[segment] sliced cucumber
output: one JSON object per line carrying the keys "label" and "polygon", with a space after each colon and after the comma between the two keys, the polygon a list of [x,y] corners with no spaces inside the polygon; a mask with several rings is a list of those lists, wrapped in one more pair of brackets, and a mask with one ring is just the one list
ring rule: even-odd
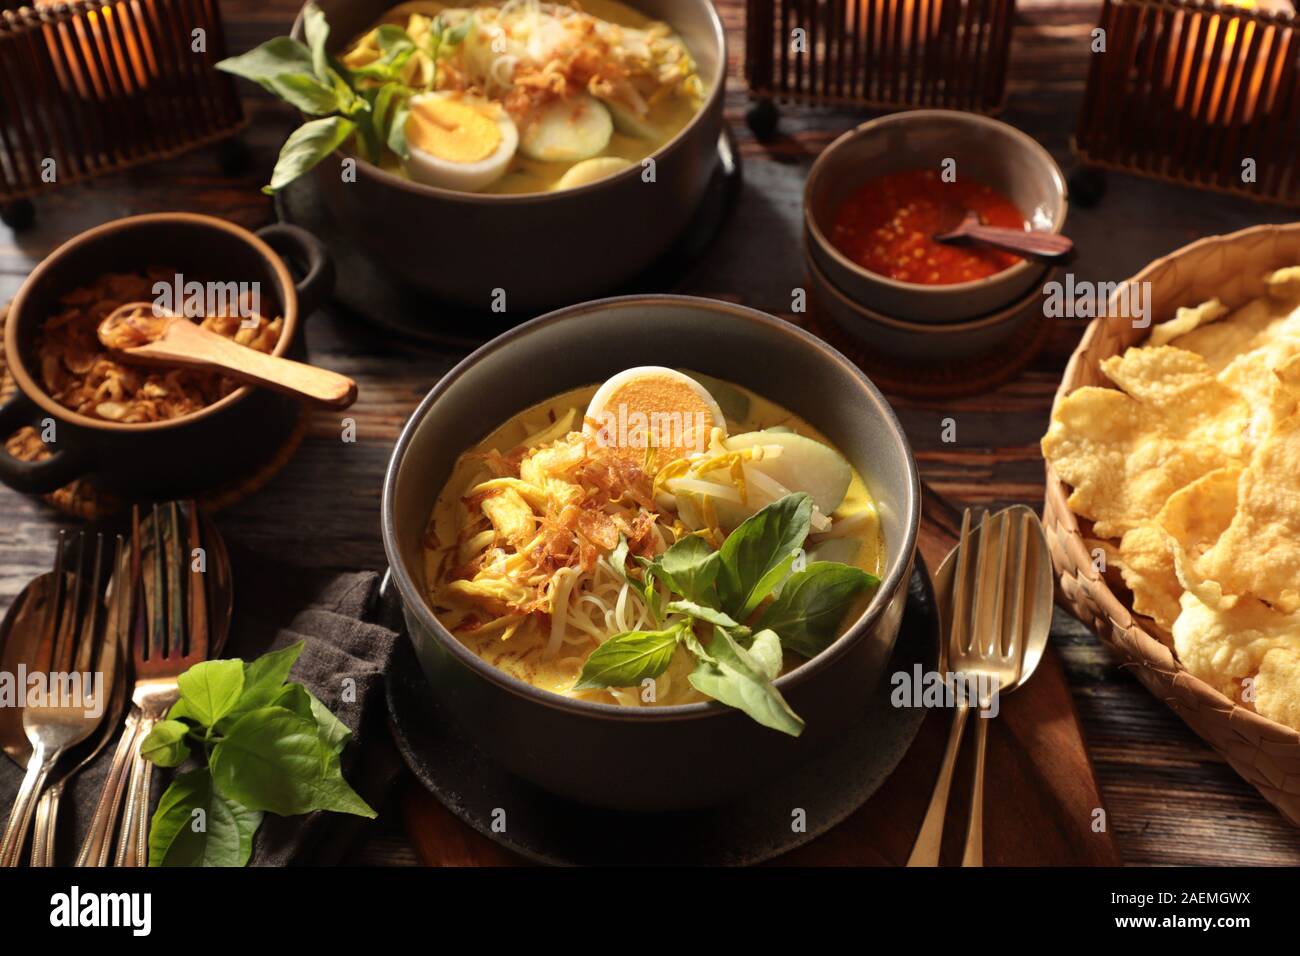
{"label": "sliced cucumber", "polygon": [[825,515],[830,516],[843,500],[852,479],[852,471],[848,463],[837,451],[822,443],[798,434],[772,429],[733,436],[725,440],[728,450],[737,450],[761,444],[779,446],[782,454],[747,463],[793,492],[804,492],[810,495],[818,509]]}
{"label": "sliced cucumber", "polygon": [[585,93],[577,96],[556,100],[542,107],[524,121],[519,147],[524,155],[534,160],[546,162],[576,162],[596,156],[608,146],[613,130],[613,124],[608,109],[597,99]]}

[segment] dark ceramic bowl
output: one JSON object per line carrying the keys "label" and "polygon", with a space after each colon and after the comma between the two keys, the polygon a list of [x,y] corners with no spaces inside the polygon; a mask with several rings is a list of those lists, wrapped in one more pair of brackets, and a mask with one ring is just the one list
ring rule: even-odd
{"label": "dark ceramic bowl", "polygon": [[[355,182],[343,182],[340,172],[341,153],[315,167],[322,198],[338,227],[378,265],[414,289],[466,309],[488,312],[504,292],[506,311],[532,313],[605,294],[638,275],[659,259],[686,228],[702,199],[718,160],[726,61],[723,28],[710,0],[629,0],[634,9],[670,24],[688,45],[707,91],[701,110],[679,134],[655,153],[655,182],[643,182],[641,165],[587,186],[556,192],[509,195],[486,195],[448,190],[412,182],[358,158]],[[318,0],[331,27],[329,49],[336,55],[393,6],[392,0]],[[303,38],[301,14],[292,35]]]}
{"label": "dark ceramic bowl", "polygon": [[879,117],[843,134],[824,150],[811,169],[804,191],[805,240],[809,253],[832,284],[856,304],[899,320],[930,323],[968,321],[1004,309],[1044,282],[1047,265],[1026,260],[983,279],[945,285],[926,285],[896,280],[867,270],[843,255],[830,240],[835,213],[845,199],[867,181],[880,176],[915,169],[940,169],[945,159],[956,161],[956,174],[992,187],[1012,201],[1035,228],[1060,233],[1068,213],[1065,177],[1049,153],[1031,137],[1013,127],[992,118],[950,110],[918,110]]}
{"label": "dark ceramic bowl", "polygon": [[[324,247],[307,232],[292,226],[272,225],[255,234],[217,218],[187,213],[162,213],[120,219],[88,230],[56,249],[28,277],[11,305],[5,327],[5,357],[18,390],[0,409],[0,436],[6,437],[25,424],[42,430],[53,421],[52,455],[41,462],[21,462],[0,449],[0,482],[27,493],[48,493],[75,479],[93,477],[98,488],[131,499],[184,496],[214,487],[249,472],[281,449],[300,415],[298,401],[269,391],[241,387],[223,399],[189,416],[156,423],[124,424],[83,416],[61,405],[43,391],[33,352],[36,334],[45,320],[60,311],[59,298],[109,272],[137,271],[152,266],[172,267],[192,280],[259,282],[263,314],[284,316],[284,328],[273,354],[300,359],[306,357],[300,323],[330,294],[334,271]],[[298,263],[305,277],[296,284],[284,259]]]}
{"label": "dark ceramic bowl", "polygon": [[[388,560],[402,600],[407,627],[425,673],[466,736],[510,771],[564,797],[611,808],[658,812],[723,803],[803,763],[840,735],[878,690],[899,626],[916,543],[920,511],[919,480],[907,441],[888,403],[855,365],[822,341],[779,319],[730,303],[680,296],[627,296],[578,305],[535,319],[483,346],[446,375],[419,405],[396,444],[385,479],[381,524]],[[887,558],[882,584],[866,612],[827,651],[780,678],[777,685],[807,726],[798,739],[762,727],[740,712],[710,702],[638,710],[569,699],[520,682],[475,656],[435,619],[423,586],[422,543],[430,512],[459,455],[506,420],[532,405],[566,390],[602,381],[620,370],[645,364],[684,366],[740,384],[790,409],[822,431],[859,470],[879,504]]]}
{"label": "dark ceramic bowl", "polygon": [[[1014,348],[1014,342],[1033,338],[1029,331],[1033,323],[1045,321],[1041,286],[1035,285],[1013,302],[995,311],[966,320],[947,322],[920,322],[894,318],[858,304],[829,280],[810,253],[805,250],[805,265],[816,309],[871,352],[915,363],[942,363],[983,355],[1004,346]],[[1050,281],[1055,269],[1047,266],[1041,282]]]}

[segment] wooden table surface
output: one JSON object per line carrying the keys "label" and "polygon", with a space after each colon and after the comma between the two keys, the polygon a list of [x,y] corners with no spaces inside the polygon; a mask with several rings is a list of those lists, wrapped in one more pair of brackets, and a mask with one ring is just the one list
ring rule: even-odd
{"label": "wooden table surface", "polygon": [[[1128,864],[1300,863],[1300,836],[1165,706],[1151,697],[1082,626],[1067,627],[1059,645],[1118,844]],[[383,568],[378,517],[381,479],[391,445],[413,406],[459,356],[405,351],[369,327],[318,318],[308,326],[308,346],[316,361],[357,378],[356,443],[341,442],[337,415],[318,414],[296,459],[259,494],[219,516],[220,527],[232,540],[326,568]],[[742,79],[744,10],[742,0],[718,0],[731,40],[727,115],[743,153],[744,183],[740,206],[705,260],[677,291],[735,300],[777,314],[789,313],[792,291],[803,284],[800,244],[801,188],[811,160],[827,142],[865,117],[863,112],[785,108],[780,138],[768,146],[755,141],[743,123],[748,100]],[[942,402],[894,401],[927,481],[954,502],[973,505],[1041,504],[1043,473],[1038,444],[1062,369],[1082,331],[1084,320],[1064,320],[1037,361],[1017,379],[978,397]],[[245,138],[254,156],[248,176],[225,178],[210,150],[57,192],[40,202],[35,227],[15,234],[0,225],[0,300],[11,298],[32,266],[57,245],[83,229],[124,215],[161,210],[201,210],[256,228],[272,219],[271,203],[261,192],[279,146],[295,122],[291,111],[241,82],[252,124]],[[1294,217],[1281,209],[1112,174],[1105,198],[1093,208],[1071,207],[1068,230],[1078,245],[1077,280],[1124,279],[1152,259],[1199,237]],[[1068,172],[1074,166],[1068,142],[1081,99],[1097,2],[1020,0],[1011,55],[1008,107],[1002,117],[1041,140]],[[62,517],[38,501],[0,487],[0,607],[6,607],[28,579],[48,567]],[[241,52],[271,36],[286,32],[299,0],[221,0],[230,51]],[[392,812],[385,832],[369,843],[360,862],[414,862]],[[941,422],[950,417],[956,421],[956,442],[944,443]]]}

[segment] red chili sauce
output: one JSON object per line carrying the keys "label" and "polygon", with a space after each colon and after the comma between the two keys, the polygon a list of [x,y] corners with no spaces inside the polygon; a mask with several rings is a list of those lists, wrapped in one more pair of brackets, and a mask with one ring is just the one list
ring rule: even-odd
{"label": "red chili sauce", "polygon": [[838,208],[830,240],[849,259],[868,270],[896,280],[928,285],[953,284],[988,277],[1022,261],[1014,254],[975,245],[950,245],[935,242],[931,236],[956,228],[968,211],[976,211],[985,225],[1024,229],[1027,223],[1023,214],[1012,202],[989,186],[963,179],[945,183],[935,170],[912,170],[873,178],[857,190]]}

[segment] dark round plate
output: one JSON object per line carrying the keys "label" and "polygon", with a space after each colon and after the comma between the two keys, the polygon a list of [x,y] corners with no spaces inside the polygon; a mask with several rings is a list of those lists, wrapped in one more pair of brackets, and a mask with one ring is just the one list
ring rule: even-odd
{"label": "dark round plate", "polygon": [[[319,197],[315,176],[302,176],[275,195],[275,209],[278,220],[305,228],[327,244],[338,270],[334,296],[322,309],[345,319],[358,319],[397,334],[406,344],[438,349],[472,350],[534,314],[475,312],[446,306],[407,286],[364,255],[359,248],[329,216]],[[729,127],[719,139],[715,170],[695,217],[667,254],[647,271],[608,295],[672,291],[686,278],[718,235],[738,195],[740,182],[740,156]]]}
{"label": "dark round plate", "polygon": [[[423,786],[456,816],[489,838],[531,860],[554,865],[632,864],[750,865],[774,858],[819,836],[849,816],[881,786],[910,748],[926,710],[891,706],[889,681],[882,681],[860,719],[841,743],[795,772],[741,802],[701,811],[639,814],[591,808],[554,796],[506,772],[464,739],[434,695],[408,641],[401,641],[386,679],[392,734],[408,766]],[[887,674],[920,666],[930,671],[938,665],[939,621],[929,575],[918,553],[899,636]],[[792,832],[792,812],[804,810],[807,832]],[[492,823],[503,810],[505,831],[493,832]]]}

